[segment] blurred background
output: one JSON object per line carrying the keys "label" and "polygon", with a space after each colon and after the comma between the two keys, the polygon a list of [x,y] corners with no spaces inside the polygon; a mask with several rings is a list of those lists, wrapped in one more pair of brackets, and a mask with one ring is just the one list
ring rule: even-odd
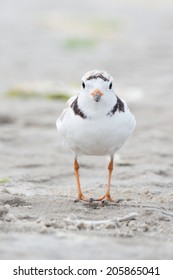
{"label": "blurred background", "polygon": [[[0,85],[0,90],[1,94],[17,85],[33,83],[34,82],[41,87],[41,82],[57,82],[61,81],[75,85],[80,83],[81,76],[88,70],[97,69],[104,69],[111,73],[116,79],[119,85],[131,87],[143,88],[149,94],[159,93],[161,90],[166,92],[171,91],[173,66],[172,62],[173,52],[173,21],[172,17],[173,7],[173,0],[152,0],[148,1],[140,0],[105,1],[101,0],[88,0],[84,2],[77,0],[65,0],[61,1],[57,0],[29,0],[0,0],[0,32],[1,36],[0,45],[0,62],[1,66],[0,73],[1,80]],[[157,88],[154,86],[157,82]]]}
{"label": "blurred background", "polygon": [[[172,142],[173,94],[173,0],[50,0],[0,0],[0,233],[0,259],[173,259],[173,163]],[[60,138],[57,133],[55,123],[65,106],[65,102],[69,96],[76,94],[80,88],[81,78],[86,72],[94,69],[102,69],[108,71],[114,78],[114,85],[117,95],[126,100],[137,121],[137,126],[134,133],[116,156],[115,165],[112,180],[112,197],[124,200],[117,206],[93,206],[81,203],[73,204],[77,189],[73,169],[73,154],[66,150],[62,150]],[[84,193],[89,197],[97,197],[104,193],[107,182],[107,163],[104,157],[85,157],[80,159],[81,168],[80,172]],[[136,212],[134,221],[121,220],[121,222],[115,223],[116,218],[126,217]],[[97,221],[108,221],[113,218],[111,225],[106,222],[97,227]]]}

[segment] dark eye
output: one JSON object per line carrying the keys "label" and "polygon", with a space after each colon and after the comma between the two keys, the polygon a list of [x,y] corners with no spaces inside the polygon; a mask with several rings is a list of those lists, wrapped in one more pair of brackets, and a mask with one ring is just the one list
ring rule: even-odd
{"label": "dark eye", "polygon": [[109,89],[113,88],[112,87],[112,81],[109,86]]}
{"label": "dark eye", "polygon": [[85,84],[86,83],[82,82],[82,87],[85,88]]}

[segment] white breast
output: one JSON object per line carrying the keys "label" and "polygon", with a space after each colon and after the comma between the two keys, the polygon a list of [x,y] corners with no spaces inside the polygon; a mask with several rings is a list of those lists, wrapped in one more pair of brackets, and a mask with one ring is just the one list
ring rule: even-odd
{"label": "white breast", "polygon": [[116,112],[112,117],[108,116],[101,117],[96,119],[84,119],[79,116],[75,115],[72,109],[69,107],[57,121],[57,128],[60,133],[63,137],[69,148],[77,154],[94,155],[113,155],[122,145],[130,134],[131,134],[135,127],[136,122],[134,117],[129,110],[125,103],[125,112]]}

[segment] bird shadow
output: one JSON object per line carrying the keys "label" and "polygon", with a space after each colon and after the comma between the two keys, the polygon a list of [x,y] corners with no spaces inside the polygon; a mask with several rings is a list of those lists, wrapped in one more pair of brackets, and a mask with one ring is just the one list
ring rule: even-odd
{"label": "bird shadow", "polygon": [[[118,201],[112,202],[105,200],[99,201],[95,201],[92,199],[88,200],[90,201],[79,201],[76,203],[81,203],[84,207],[88,208],[97,209],[103,207],[115,206],[116,207],[120,206],[122,201],[123,201],[125,200],[121,199],[116,200]],[[77,202],[75,201],[74,201],[75,203]]]}

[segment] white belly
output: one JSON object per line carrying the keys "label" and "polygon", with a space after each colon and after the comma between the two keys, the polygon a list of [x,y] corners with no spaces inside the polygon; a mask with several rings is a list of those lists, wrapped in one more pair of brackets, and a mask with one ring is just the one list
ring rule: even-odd
{"label": "white belly", "polygon": [[106,117],[93,120],[91,119],[84,119],[69,112],[64,117],[62,121],[57,120],[57,128],[67,144],[71,150],[73,150],[76,154],[93,155],[112,155],[120,148],[127,138],[132,132],[135,126],[135,119],[133,115],[128,111],[124,113],[118,113],[111,117],[108,116]]}

